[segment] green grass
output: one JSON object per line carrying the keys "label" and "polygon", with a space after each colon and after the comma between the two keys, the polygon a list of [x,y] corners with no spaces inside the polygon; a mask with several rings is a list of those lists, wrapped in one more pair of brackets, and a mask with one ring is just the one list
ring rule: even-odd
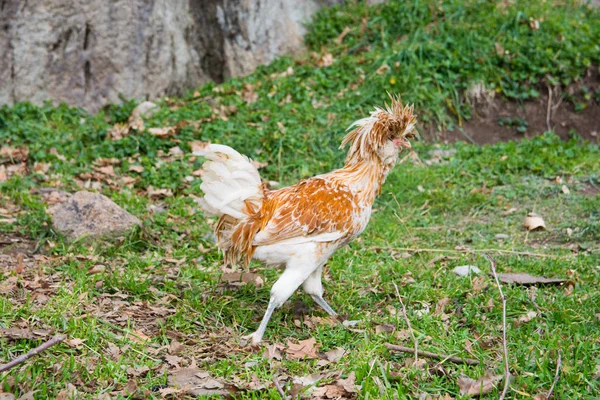
{"label": "green grass", "polygon": [[[261,176],[287,184],[341,166],[345,152],[337,148],[348,124],[385,100],[387,90],[414,104],[421,122],[446,127],[458,126],[472,114],[465,92],[476,82],[516,102],[536,96],[541,84],[571,83],[599,64],[600,22],[599,13],[573,3],[530,1],[509,5],[491,2],[391,2],[368,9],[363,3],[323,10],[312,23],[306,42],[315,53],[299,59],[282,58],[247,77],[203,86],[181,98],[161,99],[157,113],[145,118],[145,127],[178,126],[176,136],[161,139],[143,130],[114,142],[106,136],[115,123],[126,123],[137,101],[111,106],[95,115],[65,105],[36,107],[26,103],[0,108],[0,142],[29,148],[28,172],[0,184],[0,208],[15,207],[22,211],[11,225],[0,222],[0,236],[23,236],[39,244],[42,257],[18,275],[0,259],[0,289],[16,278],[18,286],[0,296],[0,327],[28,327],[54,330],[85,341],[79,345],[61,344],[0,377],[0,389],[19,395],[34,390],[36,399],[53,398],[71,382],[85,398],[122,390],[128,381],[137,381],[138,392],[128,398],[161,398],[156,389],[167,384],[166,346],[175,340],[186,344],[180,366],[192,363],[228,381],[249,383],[254,375],[270,389],[241,392],[240,398],[279,398],[270,380],[281,375],[300,376],[322,371],[356,372],[360,398],[409,398],[446,393],[459,399],[457,380],[461,372],[476,379],[487,372],[502,374],[501,303],[492,278],[458,278],[450,271],[457,265],[476,265],[486,272],[490,269],[482,251],[491,248],[500,272],[522,272],[571,280],[576,285],[570,295],[561,285],[529,288],[507,285],[509,365],[515,378],[508,398],[525,398],[548,391],[554,378],[558,353],[562,354],[562,367],[554,398],[590,398],[600,391],[595,375],[600,362],[599,305],[600,253],[600,150],[574,133],[566,142],[550,133],[523,141],[481,147],[459,143],[447,161],[426,165],[437,146],[420,142],[414,147],[422,162],[406,161],[389,176],[366,233],[330,260],[325,284],[327,300],[340,314],[362,322],[352,330],[341,326],[297,327],[294,302],[300,300],[308,306],[307,316],[324,316],[302,292],[275,314],[265,337],[267,344],[314,337],[324,351],[343,346],[349,352],[337,363],[319,368],[314,360],[265,360],[262,353],[239,347],[238,337],[257,328],[278,272],[253,263],[251,269],[265,280],[264,286],[230,286],[220,280],[220,257],[212,241],[210,226],[192,199],[200,194],[199,179],[185,179],[201,166],[201,160],[167,156],[174,145],[189,153],[192,140],[223,142],[266,164]],[[144,225],[117,244],[70,243],[52,231],[46,205],[36,189],[53,186],[72,193],[103,158],[118,158],[112,185],[103,180],[99,190],[142,220]],[[412,346],[412,340],[374,331],[377,325],[389,323],[401,331],[407,329],[392,284],[399,284],[420,349],[477,358],[486,365],[474,367],[444,363],[444,374],[404,365],[408,356],[390,353],[382,344],[389,342]],[[0,360],[9,360],[40,344],[41,340],[0,340]],[[522,226],[523,217],[533,210],[544,217],[549,230],[527,233]],[[147,187],[171,189],[173,197],[149,197]],[[447,316],[432,315],[438,300],[448,297]],[[247,104],[242,93],[251,84],[259,99]],[[332,66],[318,66],[325,52],[335,57]],[[34,163],[51,163],[47,173],[34,172]],[[517,321],[532,309],[539,314],[527,323]],[[509,251],[544,253],[550,257],[522,256]],[[351,27],[340,45],[334,41],[346,27]],[[90,267],[105,265],[105,272],[88,274]],[[150,337],[150,344],[135,338],[136,331]],[[129,171],[131,164],[144,166],[141,173]],[[128,176],[135,179],[129,188],[120,181]],[[476,251],[459,253],[459,245]],[[539,21],[539,29],[532,29],[533,19]],[[432,263],[441,254],[449,258]],[[468,339],[472,355],[464,350]]]}

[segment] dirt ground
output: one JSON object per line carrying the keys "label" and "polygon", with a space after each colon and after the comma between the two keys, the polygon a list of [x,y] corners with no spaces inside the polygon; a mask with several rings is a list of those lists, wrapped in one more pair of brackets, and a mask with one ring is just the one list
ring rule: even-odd
{"label": "dirt ground", "polygon": [[[523,102],[508,101],[498,96],[490,99],[483,98],[473,104],[473,118],[463,124],[462,128],[456,128],[451,131],[436,132],[432,129],[426,130],[424,134],[426,140],[452,143],[458,141],[468,141],[480,144],[489,144],[498,142],[531,137],[552,129],[562,138],[568,138],[571,130],[578,132],[583,138],[592,142],[599,143],[600,119],[600,105],[594,98],[596,91],[600,89],[600,70],[590,70],[585,78],[580,82],[572,84],[565,88],[554,88],[550,91],[546,86],[538,88],[540,95],[537,99]],[[527,121],[526,133],[518,132],[516,126],[501,126],[499,122],[507,119]],[[570,96],[577,102],[584,102],[588,105],[581,111],[576,112],[573,102],[566,99]],[[582,86],[586,88],[592,98],[587,100],[583,98]]]}

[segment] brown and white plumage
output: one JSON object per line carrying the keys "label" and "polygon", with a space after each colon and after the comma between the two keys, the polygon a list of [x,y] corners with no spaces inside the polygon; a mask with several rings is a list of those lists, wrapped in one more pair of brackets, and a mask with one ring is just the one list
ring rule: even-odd
{"label": "brown and white plumage", "polygon": [[250,337],[255,344],[261,340],[273,310],[283,304],[300,285],[330,315],[336,314],[323,298],[321,279],[322,268],[334,251],[352,240],[364,230],[370,218],[372,205],[387,175],[396,162],[400,151],[411,146],[409,140],[414,138],[415,118],[412,107],[402,105],[399,99],[392,98],[391,105],[383,109],[377,108],[367,117],[353,123],[342,144],[350,146],[345,166],[340,169],[302,181],[295,185],[272,191],[262,185],[258,172],[248,159],[227,146],[211,144],[193,154],[207,157],[201,188],[205,194],[199,202],[209,215],[220,217],[215,229],[219,247],[223,250],[226,263],[248,263],[254,258],[268,265],[285,267],[284,272],[272,288],[270,302],[259,328]]}

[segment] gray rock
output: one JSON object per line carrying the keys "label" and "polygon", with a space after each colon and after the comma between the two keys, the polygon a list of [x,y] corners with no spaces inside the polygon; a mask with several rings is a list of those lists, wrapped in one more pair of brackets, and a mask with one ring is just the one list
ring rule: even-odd
{"label": "gray rock", "polygon": [[39,105],[46,99],[96,111],[106,104],[120,102],[119,93],[128,98],[147,99],[180,94],[186,89],[194,88],[209,80],[221,81],[226,78],[251,73],[258,65],[270,62],[279,55],[297,52],[302,48],[303,23],[320,7],[343,2],[343,0],[191,0],[185,1],[151,0],[43,0],[31,1],[1,0],[0,13],[0,104],[10,104],[27,100]]}
{"label": "gray rock", "polygon": [[495,239],[500,240],[504,240],[509,239],[509,235],[505,234],[496,234],[495,237]]}
{"label": "gray rock", "polygon": [[453,272],[458,276],[462,277],[467,276],[472,274],[476,274],[477,275],[481,273],[481,271],[478,267],[469,265],[464,265],[466,266],[458,266],[453,269]]}
{"label": "gray rock", "polygon": [[83,191],[76,193],[65,202],[52,207],[49,211],[52,216],[54,230],[72,239],[77,239],[83,237],[109,239],[123,236],[133,228],[141,225],[141,220],[124,210],[104,195]]}

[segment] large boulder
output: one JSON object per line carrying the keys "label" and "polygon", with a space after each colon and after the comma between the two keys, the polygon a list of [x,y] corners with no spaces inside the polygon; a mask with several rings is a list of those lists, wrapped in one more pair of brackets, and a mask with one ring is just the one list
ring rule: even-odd
{"label": "large boulder", "polygon": [[49,211],[52,216],[52,225],[54,230],[72,239],[78,239],[83,237],[108,239],[121,237],[137,226],[141,226],[141,220],[124,210],[104,195],[83,191],[76,193],[63,203],[53,206]]}
{"label": "large boulder", "polygon": [[38,0],[34,1],[0,0],[0,105],[28,100],[38,104],[46,100],[61,102],[95,111],[107,103],[120,102],[119,93],[128,98],[149,99],[169,94],[180,94],[184,89],[197,87],[208,80],[221,81],[226,78],[251,73],[258,65],[272,61],[279,54],[295,52],[302,47],[303,24],[320,6],[340,3],[344,0],[194,0],[180,1],[158,0]]}

